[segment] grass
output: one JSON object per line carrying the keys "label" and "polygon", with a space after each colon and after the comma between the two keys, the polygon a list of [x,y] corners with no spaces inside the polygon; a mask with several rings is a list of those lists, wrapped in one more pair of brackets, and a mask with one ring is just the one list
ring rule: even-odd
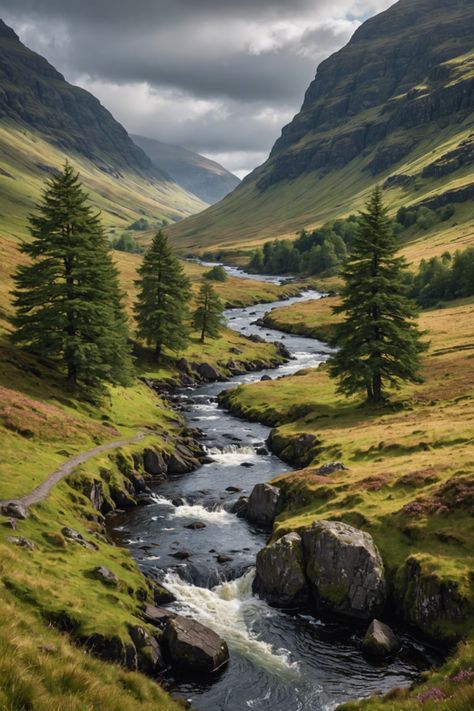
{"label": "grass", "polygon": [[[435,706],[441,709],[469,709],[461,704],[472,698],[472,684],[450,682],[450,676],[463,668],[471,668],[474,656],[474,523],[472,517],[474,482],[474,300],[468,299],[421,313],[421,327],[429,332],[430,348],[423,365],[424,384],[406,385],[393,399],[391,406],[383,409],[367,409],[356,399],[346,399],[339,396],[325,366],[281,379],[240,387],[226,394],[224,401],[236,413],[274,426],[273,441],[283,457],[292,458],[298,453],[294,443],[303,432],[316,437],[307,468],[277,478],[273,482],[284,491],[285,508],[276,521],[274,536],[303,527],[320,518],[338,519],[370,531],[382,553],[391,585],[400,586],[408,561],[417,561],[426,580],[433,579],[455,586],[468,611],[465,621],[457,623],[448,617],[427,622],[425,632],[446,643],[460,636],[469,640],[449,662],[427,679],[428,688],[440,686],[451,697]],[[307,317],[306,327],[310,333],[330,323],[326,303],[330,299],[278,310],[278,319],[287,324],[294,309],[298,325]],[[353,704],[347,709],[417,709],[421,704],[414,700],[424,687],[413,692],[401,692],[387,698]],[[335,460],[341,461],[349,468],[325,478],[318,474],[317,466]],[[427,701],[423,709],[433,707]]]}
{"label": "grass", "polygon": [[289,333],[318,339],[326,342],[331,341],[337,317],[332,313],[333,306],[340,301],[337,296],[329,298],[323,298],[317,301],[302,302],[288,306],[281,307],[273,309],[264,316],[265,326]]}

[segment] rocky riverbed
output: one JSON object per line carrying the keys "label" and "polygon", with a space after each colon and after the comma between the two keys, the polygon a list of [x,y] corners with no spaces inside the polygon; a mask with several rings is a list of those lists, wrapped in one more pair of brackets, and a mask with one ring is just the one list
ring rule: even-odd
{"label": "rocky riverbed", "polygon": [[[184,472],[168,474],[155,489],[149,506],[138,508],[116,521],[116,535],[129,546],[143,570],[160,579],[176,598],[170,609],[182,618],[190,617],[214,631],[225,641],[230,653],[230,663],[212,676],[172,675],[166,678],[168,686],[198,709],[223,709],[237,711],[246,708],[266,709],[329,710],[346,700],[411,684],[434,660],[422,645],[400,628],[394,630],[401,652],[375,664],[361,649],[368,625],[380,612],[386,596],[383,566],[369,535],[337,525],[316,526],[301,537],[293,533],[265,548],[277,504],[275,493],[264,483],[291,468],[267,449],[268,427],[239,419],[218,408],[217,395],[237,384],[288,374],[325,361],[331,349],[316,340],[286,336],[253,324],[268,309],[267,305],[228,311],[228,324],[245,335],[283,342],[291,358],[277,369],[242,372],[227,381],[188,385],[174,398],[191,428],[201,433],[206,460],[192,475]],[[364,644],[378,642],[390,633],[376,625]],[[327,566],[307,565],[321,557],[321,549],[328,557]],[[310,291],[298,299],[315,299],[320,295]],[[319,600],[316,610],[308,600]],[[341,571],[347,572],[347,581],[341,580]],[[262,496],[252,493],[256,485]]]}

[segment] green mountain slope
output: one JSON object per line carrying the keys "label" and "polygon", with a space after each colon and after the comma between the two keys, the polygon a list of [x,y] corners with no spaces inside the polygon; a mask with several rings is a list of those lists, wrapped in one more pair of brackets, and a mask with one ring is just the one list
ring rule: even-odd
{"label": "green mountain slope", "polygon": [[181,186],[186,190],[196,195],[205,202],[212,204],[220,200],[239,185],[240,180],[218,163],[185,148],[137,135],[131,135],[134,141],[147,155],[156,167],[166,172]]}
{"label": "green mountain slope", "polygon": [[23,45],[14,31],[0,20],[0,210],[2,227],[16,234],[39,193],[41,183],[48,174],[69,158],[81,172],[82,177],[110,223],[119,226],[140,214],[175,220],[203,209],[204,203],[177,185],[168,175],[156,168],[142,150],[135,145],[126,131],[91,93],[71,85],[43,58]]}
{"label": "green mountain slope", "polygon": [[[207,246],[236,247],[279,236],[293,236],[296,230],[316,225],[359,208],[376,182],[384,185],[388,202],[393,208],[426,200],[468,203],[474,199],[473,146],[474,118],[474,5],[471,0],[401,0],[388,10],[369,20],[358,29],[348,45],[320,65],[315,79],[307,90],[302,109],[282,132],[267,161],[244,180],[239,188],[217,205],[173,228],[171,233],[182,247],[194,251]],[[461,220],[467,220],[465,206],[460,208]],[[438,197],[448,191],[453,191],[449,197]]]}

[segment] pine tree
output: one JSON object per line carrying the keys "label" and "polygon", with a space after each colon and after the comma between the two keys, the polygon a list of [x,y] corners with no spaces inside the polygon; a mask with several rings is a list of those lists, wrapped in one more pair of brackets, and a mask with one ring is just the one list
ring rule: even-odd
{"label": "pine tree", "polygon": [[195,328],[201,332],[200,340],[204,343],[206,335],[212,338],[217,338],[221,332],[225,325],[224,312],[224,304],[209,281],[204,280],[201,286],[197,299],[197,307],[193,316],[193,324]]}
{"label": "pine tree", "polygon": [[31,242],[22,245],[21,251],[31,257],[31,263],[19,267],[14,277],[16,286],[13,292],[15,312],[12,322],[16,329],[12,337],[14,342],[27,347],[37,355],[60,363],[64,368],[68,384],[73,388],[77,386],[84,387],[93,395],[103,391],[104,381],[128,384],[133,369],[128,344],[127,320],[123,309],[117,271],[109,251],[109,246],[98,216],[88,204],[88,197],[82,188],[78,175],[67,162],[63,170],[48,180],[36,213],[30,219]]}
{"label": "pine tree", "polygon": [[336,327],[335,343],[339,348],[330,363],[330,374],[339,379],[339,391],[345,394],[366,393],[368,402],[378,403],[384,400],[386,387],[398,387],[402,381],[419,382],[420,355],[428,346],[421,341],[421,334],[414,320],[417,315],[417,306],[406,295],[405,277],[406,267],[404,259],[396,256],[396,243],[382,198],[381,190],[376,188],[360,218],[360,225],[352,246],[352,251],[346,263],[343,273],[345,285],[342,291],[342,304],[334,308],[334,312],[344,314],[344,321]]}
{"label": "pine tree", "polygon": [[159,231],[155,236],[151,246],[145,254],[142,264],[138,270],[139,278],[136,282],[139,291],[135,309],[135,314],[138,326],[138,335],[154,348],[156,360],[160,361],[164,346],[176,352],[185,347],[189,337],[188,320],[189,316],[188,305],[190,298],[190,285],[179,260],[174,253],[163,233]]}

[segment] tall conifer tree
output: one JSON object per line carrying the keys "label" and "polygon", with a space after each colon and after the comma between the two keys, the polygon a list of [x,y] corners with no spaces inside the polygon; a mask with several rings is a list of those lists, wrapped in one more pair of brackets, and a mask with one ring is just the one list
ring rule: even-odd
{"label": "tall conifer tree", "polygon": [[395,256],[397,247],[380,188],[376,188],[361,216],[360,225],[343,272],[345,285],[342,291],[342,304],[334,308],[335,313],[341,313],[346,318],[337,326],[335,343],[339,348],[330,363],[330,374],[339,379],[339,390],[347,395],[365,391],[369,402],[378,403],[384,400],[386,387],[398,387],[402,381],[419,382],[420,354],[428,347],[421,340],[421,334],[415,322],[417,311],[416,304],[407,297],[404,276],[406,265],[403,258]]}
{"label": "tall conifer tree", "polygon": [[224,305],[211,283],[207,280],[203,280],[197,299],[197,307],[193,316],[193,324],[196,329],[200,330],[201,334],[201,342],[205,342],[205,337],[217,338],[221,332],[225,324],[224,315]]}
{"label": "tall conifer tree", "polygon": [[163,233],[159,231],[155,236],[151,246],[146,252],[142,263],[138,270],[139,278],[136,282],[138,289],[138,296],[135,308],[135,314],[138,326],[138,335],[154,348],[156,360],[160,361],[164,346],[176,352],[185,347],[189,336],[189,314],[188,305],[190,298],[190,285],[180,261],[175,255]]}
{"label": "tall conifer tree", "polygon": [[26,346],[38,355],[61,363],[64,368],[68,384],[73,388],[77,386],[85,387],[92,393],[102,392],[104,381],[128,384],[132,370],[132,363],[128,345],[127,320],[123,309],[117,271],[109,251],[109,246],[98,216],[88,204],[88,197],[82,188],[78,175],[67,162],[63,170],[49,179],[36,212],[30,219],[31,242],[22,245],[21,251],[31,258],[31,262],[18,268],[15,276],[14,305],[16,313],[12,320],[16,329],[12,337],[16,343]]}

